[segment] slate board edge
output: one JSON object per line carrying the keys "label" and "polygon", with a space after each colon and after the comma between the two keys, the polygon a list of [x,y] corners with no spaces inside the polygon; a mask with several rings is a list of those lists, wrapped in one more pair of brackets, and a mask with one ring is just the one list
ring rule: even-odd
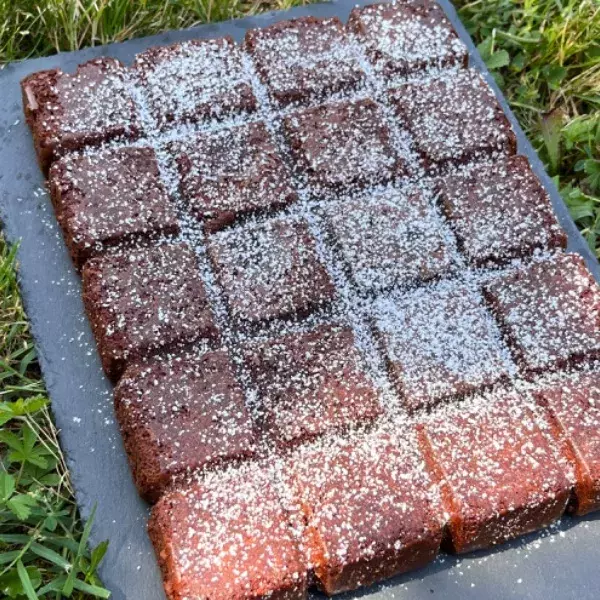
{"label": "slate board edge", "polygon": [[[14,206],[7,206],[4,202],[10,195],[6,184],[13,172],[3,159],[9,155],[10,137],[4,134],[0,151],[0,191],[2,195],[0,211],[6,235],[10,243],[22,239],[19,258],[21,264],[20,281],[26,308],[30,317],[42,368],[53,403],[56,421],[61,431],[61,440],[73,478],[78,503],[85,518],[89,516],[96,498],[104,498],[103,479],[94,479],[94,458],[80,456],[79,451],[85,444],[76,435],[99,433],[73,426],[72,398],[57,398],[63,374],[55,365],[58,358],[48,331],[48,324],[41,321],[39,286],[34,275],[39,273],[28,258],[35,243],[36,233],[28,230],[23,236],[23,228],[18,226]],[[19,97],[18,106],[0,110],[0,116],[5,109],[11,120],[16,113],[22,118],[18,81],[28,73],[59,66],[71,71],[77,63],[106,54],[130,63],[134,54],[149,46],[170,43],[195,37],[218,37],[229,33],[240,41],[246,29],[265,26],[274,22],[302,15],[335,16],[345,19],[353,6],[373,3],[367,1],[339,0],[331,3],[312,5],[178,31],[16,63],[7,66],[0,73],[0,85],[8,100]],[[123,495],[124,517],[129,509],[138,514],[139,520],[128,523],[126,519],[109,523],[98,517],[92,529],[91,543],[95,544],[109,536],[112,541],[109,552],[99,572],[116,600],[164,600],[156,566],[142,520],[145,512],[126,471],[124,486],[111,492],[116,496]],[[469,49],[471,64],[482,72],[494,90],[517,134],[520,152],[528,157],[535,171],[549,192],[558,218],[569,235],[569,249],[582,255],[596,278],[600,281],[600,265],[573,222],[559,193],[523,132],[449,1],[438,0]],[[447,590],[437,582],[431,586],[422,576],[445,570],[458,560],[447,556],[444,565],[435,564],[426,571],[400,578],[377,588],[387,598],[397,582],[423,584],[419,586],[410,585],[410,597],[430,597],[430,588],[436,588],[448,598],[471,597],[461,586]],[[118,444],[111,453],[120,453],[117,474],[127,468],[117,428],[113,421],[107,444]],[[98,358],[94,355],[91,359],[90,374],[101,382],[97,390],[110,395],[110,388],[101,374]],[[586,591],[579,582],[578,598],[592,597],[594,581],[587,581],[592,587]],[[27,166],[27,173],[42,181],[36,164]],[[523,588],[516,597],[538,598],[534,591]],[[65,264],[66,277],[72,281],[78,281],[69,264]],[[486,598],[506,598],[506,595],[495,595],[493,585]],[[75,315],[81,309],[79,299],[73,299]],[[563,528],[568,529],[575,523],[566,518]],[[362,590],[351,596],[362,596],[374,590]],[[129,547],[118,543],[131,540],[138,541]],[[88,325],[84,323],[85,336],[91,338]],[[69,260],[63,247],[61,261]],[[517,542],[498,550],[502,552],[521,542]],[[480,587],[473,597],[482,598]],[[10,122],[4,119],[0,123],[6,126]],[[556,555],[557,565],[562,556]]]}

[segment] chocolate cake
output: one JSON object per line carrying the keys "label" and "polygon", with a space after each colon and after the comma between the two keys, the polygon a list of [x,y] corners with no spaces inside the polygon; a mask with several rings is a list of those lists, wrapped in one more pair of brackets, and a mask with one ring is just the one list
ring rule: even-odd
{"label": "chocolate cake", "polygon": [[162,130],[183,123],[223,119],[234,115],[252,113],[257,109],[257,100],[250,84],[250,77],[244,68],[241,51],[231,37],[218,39],[192,40],[170,46],[153,47],[136,56],[134,66],[145,101],[158,129]]}
{"label": "chocolate cake", "polygon": [[266,471],[252,464],[241,468],[210,475],[202,481],[191,482],[163,496],[153,508],[148,527],[150,536],[154,544],[163,576],[166,594],[169,600],[187,600],[193,598],[205,598],[211,600],[253,600],[259,598],[270,598],[284,600],[301,600],[306,598],[306,565],[288,523],[288,517],[281,505]]}
{"label": "chocolate cake", "polygon": [[414,137],[415,144],[428,168],[449,164],[459,164],[478,158],[490,156],[494,157],[516,153],[516,139],[509,122],[492,91],[479,73],[471,69],[460,71],[408,83],[389,92],[388,98],[397,116]]}
{"label": "chocolate cake", "polygon": [[330,189],[346,190],[371,184],[382,183],[406,173],[406,162],[397,155],[392,145],[390,132],[381,109],[374,101],[367,99],[358,101],[324,105],[291,114],[283,120],[284,134],[289,144],[298,174],[317,190]]}
{"label": "chocolate cake", "polygon": [[527,159],[523,156],[513,156],[495,161],[454,176],[444,177],[440,186],[440,199],[441,205],[457,237],[460,249],[474,266],[485,266],[488,262],[501,263],[510,259],[526,257],[536,251],[566,246],[566,236],[557,222],[547,193],[531,170]]}
{"label": "chocolate cake", "polygon": [[208,252],[214,266],[218,281],[223,291],[232,318],[239,323],[254,323],[275,318],[286,318],[306,315],[331,301],[334,295],[334,286],[317,253],[314,240],[305,221],[281,218],[258,224],[252,224],[244,228],[221,232],[211,237],[208,242]]}
{"label": "chocolate cake", "polygon": [[505,380],[514,370],[509,354],[502,341],[498,328],[486,308],[480,293],[466,285],[446,281],[430,288],[424,288],[400,297],[380,297],[375,305],[374,328],[384,351],[390,375],[407,408],[413,410],[432,405],[442,399],[463,396]]}
{"label": "chocolate cake", "polygon": [[245,45],[254,63],[261,80],[266,87],[274,104],[282,107],[294,104],[305,104],[314,100],[322,101],[334,93],[343,91],[354,90],[361,86],[366,77],[348,40],[343,23],[337,17],[324,19],[309,16],[276,23],[268,27],[250,30],[246,33]]}
{"label": "chocolate cake", "polygon": [[355,200],[329,204],[325,208],[326,220],[331,231],[333,242],[339,249],[354,282],[361,290],[374,291],[430,280],[448,273],[453,266],[455,257],[451,244],[449,231],[431,206],[427,192],[414,188],[407,191],[390,188],[381,193],[368,194]]}
{"label": "chocolate cake", "polygon": [[253,426],[245,404],[243,391],[236,378],[230,359],[224,350],[202,352],[198,351],[179,354],[168,358],[156,357],[133,364],[127,368],[115,390],[115,409],[135,481],[141,495],[155,502],[167,486],[198,469],[220,465],[227,461],[253,456],[255,450]]}
{"label": "chocolate cake", "polygon": [[282,477],[287,483],[287,502],[292,513],[296,512],[304,525],[300,528],[304,548],[319,588],[329,595],[366,586],[397,574],[424,566],[436,556],[442,537],[442,518],[440,505],[424,466],[414,433],[406,427],[391,433],[379,430],[353,441],[337,439],[303,447],[287,461]]}
{"label": "chocolate cake", "polygon": [[439,481],[444,509],[448,516],[446,545],[454,552],[462,553],[498,544],[515,537],[545,527],[563,514],[569,497],[571,483],[558,457],[558,451],[544,431],[547,427],[524,398],[513,392],[500,392],[491,396],[474,398],[457,405],[448,406],[424,419],[420,433],[421,445],[428,467]]}
{"label": "chocolate cake", "polygon": [[455,65],[468,66],[468,53],[466,47],[457,35],[442,9],[434,2],[402,2],[377,4],[353,9],[348,20],[348,27],[363,45],[368,58],[378,72],[386,78],[401,75],[407,75],[433,67],[441,68]]}
{"label": "chocolate cake", "polygon": [[567,509],[581,514],[600,508],[600,375],[594,374],[600,354],[600,290],[580,257],[562,253],[566,242],[543,186],[524,157],[516,156],[516,137],[494,93],[480,72],[467,68],[467,51],[441,9],[430,0],[406,0],[355,9],[346,25],[336,18],[300,18],[249,31],[242,47],[229,38],[195,40],[145,50],[128,69],[115,59],[94,59],[71,74],[46,70],[23,80],[25,112],[43,168],[51,166],[49,184],[54,209],[75,264],[82,272],[84,302],[105,372],[115,385],[115,408],[136,484],[143,498],[155,503],[149,525],[169,600],[303,600],[311,586],[330,594],[354,589],[429,563],[443,546],[456,553],[483,548],[548,525]]}
{"label": "chocolate cake", "polygon": [[550,380],[534,394],[549,413],[557,440],[563,443],[563,452],[574,468],[576,478],[573,501],[569,509],[580,516],[600,509],[600,374],[593,372],[578,373],[574,372]]}
{"label": "chocolate cake", "polygon": [[585,358],[596,358],[600,356],[600,290],[580,256],[572,254],[561,254],[522,267],[487,285],[484,291],[487,299],[500,322],[508,343],[523,370],[530,374],[564,367],[581,361]]}
{"label": "chocolate cake", "polygon": [[84,303],[95,336],[105,372],[111,380],[117,381],[126,364],[160,350],[170,350],[201,339],[216,339],[218,332],[192,250],[184,244],[176,244],[138,250],[134,252],[121,251],[90,259],[84,266],[82,274]]}
{"label": "chocolate cake", "polygon": [[258,122],[199,136],[190,141],[173,145],[181,178],[181,192],[192,213],[202,220],[207,231],[216,231],[251,213],[280,209],[297,200],[297,195],[291,183],[291,175],[282,160],[273,140],[262,122]]}
{"label": "chocolate cake", "polygon": [[258,397],[259,407],[263,414],[263,426],[276,443],[283,446],[292,445],[333,430],[347,429],[351,426],[371,423],[382,411],[378,398],[378,392],[366,373],[359,353],[355,347],[352,330],[338,325],[326,325],[304,333],[292,333],[280,338],[248,347],[245,353],[245,363]]}
{"label": "chocolate cake", "polygon": [[110,58],[97,58],[80,65],[73,75],[57,69],[37,72],[25,78],[22,82],[23,101],[26,119],[31,129],[39,162],[43,170],[47,171],[52,161],[66,152],[100,144],[117,138],[134,139],[140,134],[139,118],[131,95],[127,70],[118,60]]}
{"label": "chocolate cake", "polygon": [[81,268],[86,260],[122,242],[131,242],[156,239],[163,235],[174,235],[180,231],[175,208],[172,204],[160,179],[158,164],[154,151],[148,147],[128,147],[81,155],[73,154],[54,163],[49,174],[49,188],[56,214],[73,261],[77,268]]}

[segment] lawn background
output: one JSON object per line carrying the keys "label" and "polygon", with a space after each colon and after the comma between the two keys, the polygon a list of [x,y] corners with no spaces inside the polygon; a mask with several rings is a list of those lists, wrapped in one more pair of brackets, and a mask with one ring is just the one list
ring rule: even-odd
{"label": "lawn background", "polygon": [[[108,598],[108,592],[102,588],[95,571],[105,552],[105,543],[94,549],[87,548],[87,528],[80,522],[67,469],[59,445],[17,284],[15,248],[9,249],[0,236],[0,596],[11,598]],[[573,216],[593,250],[600,256],[600,17],[599,0],[455,0],[461,16],[551,176],[553,176]],[[301,2],[294,0],[247,1],[231,0],[0,0],[0,65],[7,62],[126,39],[269,10],[284,9]]]}

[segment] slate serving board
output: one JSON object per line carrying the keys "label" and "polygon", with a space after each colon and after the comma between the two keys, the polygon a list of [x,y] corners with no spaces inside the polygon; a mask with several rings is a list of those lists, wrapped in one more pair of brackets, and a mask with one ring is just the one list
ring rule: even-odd
{"label": "slate serving board", "polygon": [[[93,339],[81,302],[79,278],[72,266],[44,186],[44,180],[36,161],[31,136],[23,117],[19,81],[31,72],[56,67],[72,72],[78,64],[101,55],[113,56],[129,64],[137,53],[149,47],[194,38],[206,38],[230,35],[241,41],[247,29],[266,26],[280,20],[306,15],[347,17],[354,6],[371,3],[353,0],[340,0],[314,5],[185,30],[8,65],[0,73],[0,215],[8,241],[19,242],[20,284],[57,424],[83,518],[88,517],[95,503],[98,507],[89,543],[110,539],[109,550],[99,572],[114,600],[165,600],[159,572],[145,527],[148,509],[134,488],[112,407],[112,388],[103,375]],[[597,599],[600,595],[600,516],[583,519],[565,518],[552,530],[528,536],[490,552],[478,552],[461,558],[442,556],[428,568],[343,597],[401,598],[490,599]],[[495,91],[518,136],[519,152],[528,156],[535,171],[550,194],[557,215],[569,238],[569,249],[581,254],[599,281],[600,265],[575,227],[562,200],[483,63],[449,0],[438,0],[471,52],[471,65],[482,71]]]}

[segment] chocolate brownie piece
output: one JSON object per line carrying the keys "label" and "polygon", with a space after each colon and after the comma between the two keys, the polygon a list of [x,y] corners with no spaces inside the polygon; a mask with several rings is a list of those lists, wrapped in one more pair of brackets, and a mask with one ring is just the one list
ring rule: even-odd
{"label": "chocolate brownie piece", "polygon": [[432,487],[432,482],[424,466],[414,432],[406,426],[391,434],[378,430],[359,438],[327,440],[300,448],[285,465],[284,478],[286,492],[281,493],[292,515],[299,515],[303,545],[319,588],[328,595],[365,586],[395,575],[424,566],[436,557],[442,538],[442,524],[441,507]]}
{"label": "chocolate brownie piece", "polygon": [[363,83],[366,76],[360,66],[347,38],[344,26],[338,18],[321,19],[311,16],[276,23],[266,28],[249,30],[246,34],[245,45],[255,65],[260,78],[266,87],[273,102],[280,107],[292,104],[306,103],[313,100],[324,100],[333,93],[355,89]]}
{"label": "chocolate brownie piece", "polygon": [[264,124],[259,122],[200,136],[179,146],[177,160],[181,181],[182,194],[193,213],[203,220],[205,227],[208,231],[216,231],[233,222],[238,218],[253,212],[279,209],[295,201],[298,197],[292,185],[290,172],[283,162]]}
{"label": "chocolate brownie piece", "polygon": [[406,162],[396,154],[392,146],[389,130],[380,107],[372,99],[324,105],[291,114],[284,119],[283,128],[299,173],[316,189],[325,188],[344,190],[354,187],[363,187],[369,184],[382,183],[406,172]]}
{"label": "chocolate brownie piece", "polygon": [[232,365],[225,350],[183,353],[168,358],[156,357],[130,365],[125,371],[115,390],[115,408],[135,482],[141,495],[151,501],[156,501],[167,486],[196,470],[233,460],[246,458],[254,454],[254,437],[251,419],[245,405],[244,394],[236,379]]}
{"label": "chocolate brownie piece", "polygon": [[297,316],[305,316],[317,308],[325,306],[334,296],[334,286],[317,253],[314,239],[310,233],[307,224],[302,220],[280,218],[262,223],[250,225],[244,228],[224,231],[214,235],[208,240],[208,253],[215,269],[218,282],[221,286],[231,315],[237,323],[254,323],[264,320]]}
{"label": "chocolate brownie piece", "polygon": [[86,262],[82,271],[84,304],[98,345],[104,369],[109,378],[114,381],[118,379],[126,364],[159,350],[171,350],[180,345],[193,342],[201,338],[214,339],[218,334],[193,252],[185,243],[143,249],[133,252],[120,251],[93,258]]}
{"label": "chocolate brownie piece", "polygon": [[500,323],[512,351],[527,374],[560,368],[587,358],[600,358],[600,290],[578,254],[560,254],[523,267],[489,283],[484,290],[485,295]]}
{"label": "chocolate brownie piece", "polygon": [[131,139],[138,137],[140,130],[137,112],[128,87],[128,71],[118,60],[104,57],[91,60],[79,66],[74,74],[67,74],[58,69],[38,72],[28,76],[21,82],[26,119],[32,131],[38,159],[45,172],[53,160],[67,151],[77,150],[121,137]]}
{"label": "chocolate brownie piece", "polygon": [[600,374],[592,372],[580,373],[574,372],[552,380],[534,392],[539,401],[549,413],[557,440],[562,443],[563,452],[575,471],[574,499],[569,509],[576,514],[581,515],[600,509]]}
{"label": "chocolate brownie piece", "polygon": [[478,72],[468,69],[450,75],[428,78],[422,81],[407,84],[389,92],[388,97],[398,117],[413,136],[417,148],[421,154],[427,167],[450,163],[463,163],[481,156],[511,154],[516,152],[516,138],[511,126],[493,92]]}
{"label": "chocolate brownie piece", "polygon": [[449,516],[446,528],[449,535],[446,542],[452,551],[460,553],[488,547],[547,526],[563,514],[569,498],[571,482],[559,457],[558,450],[547,433],[548,425],[524,398],[513,392],[504,391],[491,396],[469,399],[458,405],[448,405],[423,420],[420,438],[427,464],[439,483],[445,511]]}
{"label": "chocolate brownie piece", "polygon": [[250,79],[244,68],[240,49],[230,36],[217,39],[193,40],[169,46],[154,47],[136,56],[134,64],[150,112],[158,128],[163,130],[177,124],[225,118],[244,113],[253,113],[257,108],[257,100],[252,90]]}
{"label": "chocolate brownie piece", "polygon": [[466,173],[447,177],[440,186],[440,199],[442,207],[457,237],[460,248],[470,262],[476,266],[484,266],[491,261],[496,263],[529,255],[537,249],[547,249],[566,246],[566,236],[558,224],[547,193],[530,168],[527,158],[523,156],[513,156],[484,165]]}
{"label": "chocolate brownie piece", "polygon": [[277,339],[248,347],[245,352],[245,361],[252,383],[256,389],[261,410],[264,414],[264,426],[274,440],[281,445],[291,445],[336,429],[344,429],[356,424],[370,423],[381,411],[376,388],[365,372],[362,359],[354,344],[354,337],[351,329],[338,325],[325,325],[305,333],[291,333]]}
{"label": "chocolate brownie piece", "polygon": [[211,473],[203,480],[194,481],[163,496],[153,508],[148,527],[162,573],[168,600],[189,600],[196,597],[211,600],[255,600],[261,598],[272,598],[276,600],[302,600],[306,598],[306,564],[288,524],[288,516],[282,508],[267,472],[253,464],[222,473]]}
{"label": "chocolate brownie piece", "polygon": [[431,279],[449,271],[454,261],[454,254],[448,244],[448,231],[429,203],[425,193],[416,187],[405,192],[389,188],[384,192],[350,201],[329,205],[325,210],[327,222],[354,281],[361,289],[374,291]]}
{"label": "chocolate brownie piece", "polygon": [[374,320],[375,332],[383,347],[390,375],[408,409],[414,410],[453,396],[463,396],[506,379],[513,369],[509,354],[501,339],[500,332],[493,319],[487,311],[481,294],[467,285],[446,281],[429,288],[423,288],[400,298],[382,297],[376,302]]}
{"label": "chocolate brownie piece", "polygon": [[468,50],[459,38],[443,10],[434,2],[420,2],[418,3],[385,3],[352,9],[347,25],[364,47],[368,58],[378,72],[387,77],[398,75],[408,75],[427,68],[457,65],[468,66]]}
{"label": "chocolate brownie piece", "polygon": [[134,147],[107,150],[93,154],[72,154],[55,162],[50,171],[49,182],[50,192],[57,218],[61,227],[74,264],[80,269],[86,260],[121,242],[155,239],[162,235],[177,234],[179,229],[175,207],[171,204],[165,189],[160,180],[157,160],[153,150],[147,147]]}

